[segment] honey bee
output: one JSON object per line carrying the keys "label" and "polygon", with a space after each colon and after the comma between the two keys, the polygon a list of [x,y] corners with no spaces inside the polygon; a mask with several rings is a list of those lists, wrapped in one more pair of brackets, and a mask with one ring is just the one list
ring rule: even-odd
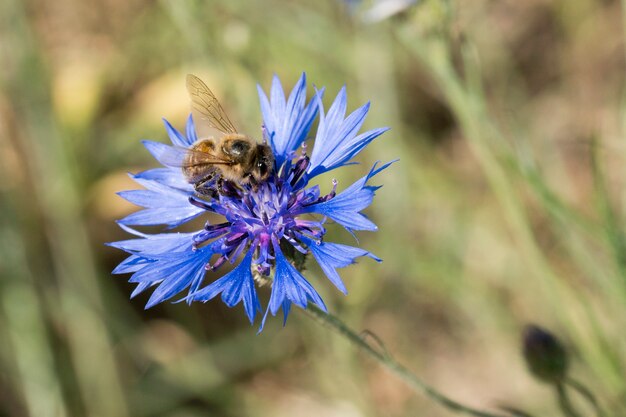
{"label": "honey bee", "polygon": [[202,115],[203,120],[223,134],[219,138],[210,137],[198,140],[189,148],[170,147],[160,158],[161,162],[171,166],[180,167],[186,180],[193,185],[198,194],[215,198],[220,194],[231,195],[247,185],[255,187],[269,178],[274,166],[274,157],[270,147],[265,143],[258,143],[251,137],[238,132],[215,96],[203,81],[191,74],[187,74],[186,85],[192,104],[192,108]]}

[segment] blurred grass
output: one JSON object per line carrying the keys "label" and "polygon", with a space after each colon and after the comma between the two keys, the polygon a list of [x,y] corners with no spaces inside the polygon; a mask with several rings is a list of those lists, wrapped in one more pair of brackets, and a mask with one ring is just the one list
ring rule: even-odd
{"label": "blurred grass", "polygon": [[[124,174],[154,166],[138,139],[166,140],[160,116],[181,127],[188,111],[183,74],[196,72],[213,87],[243,131],[257,132],[260,121],[255,83],[268,89],[273,72],[289,87],[306,70],[310,83],[327,87],[326,102],[346,83],[350,109],[372,100],[367,127],[389,125],[393,129],[360,156],[361,165],[337,173],[341,187],[355,179],[375,160],[402,159],[376,180],[384,185],[368,213],[381,228],[376,234],[360,234],[360,243],[384,259],[380,266],[364,261],[341,272],[351,294],[343,299],[313,267],[309,274],[333,311],[354,327],[374,331],[399,359],[449,395],[476,406],[489,407],[504,403],[545,416],[557,412],[548,389],[530,380],[519,355],[519,333],[526,322],[535,322],[557,331],[574,355],[574,375],[589,384],[613,416],[626,414],[626,254],[624,248],[624,56],[623,17],[619,2],[593,1],[461,2],[426,0],[392,19],[370,26],[358,22],[368,3],[357,6],[355,16],[339,1],[256,2],[107,0],[86,4],[73,0],[50,2],[9,0],[0,4],[0,239],[0,416],[135,416],[266,415],[443,416],[449,414],[415,395],[344,343],[296,313],[283,330],[278,319],[259,337],[240,314],[216,302],[198,306],[164,305],[144,312],[145,296],[128,301],[132,286],[109,272],[124,256],[101,244],[125,237],[113,222],[133,209],[113,192],[134,187]],[[336,238],[348,242],[350,237],[334,230]]]}

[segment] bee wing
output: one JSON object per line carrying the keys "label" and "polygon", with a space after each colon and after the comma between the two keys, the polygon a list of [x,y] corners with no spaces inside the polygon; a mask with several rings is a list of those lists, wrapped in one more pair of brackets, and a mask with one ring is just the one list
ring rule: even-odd
{"label": "bee wing", "polygon": [[172,167],[188,168],[193,167],[207,165],[232,165],[234,161],[223,158],[213,154],[198,151],[182,147],[172,146],[163,146],[153,151],[157,160],[164,165]]}
{"label": "bee wing", "polygon": [[205,83],[197,77],[188,73],[186,80],[186,86],[192,102],[192,108],[200,113],[208,122],[210,126],[224,133],[237,133],[237,131],[217,99]]}

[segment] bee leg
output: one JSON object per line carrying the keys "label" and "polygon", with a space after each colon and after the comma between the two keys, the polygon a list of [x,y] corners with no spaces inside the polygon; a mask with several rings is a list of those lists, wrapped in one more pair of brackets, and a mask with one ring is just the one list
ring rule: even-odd
{"label": "bee leg", "polygon": [[219,178],[217,182],[217,187],[218,193],[224,196],[229,197],[236,197],[240,196],[241,189],[234,183],[223,178]]}
{"label": "bee leg", "polygon": [[218,191],[215,186],[214,174],[210,174],[194,184],[194,188],[197,194],[201,196],[208,197],[214,199],[218,199]]}
{"label": "bee leg", "polygon": [[249,182],[251,189],[255,192],[257,192],[259,188],[259,183],[252,177],[250,177],[250,181]]}
{"label": "bee leg", "polygon": [[218,193],[215,189],[209,188],[204,188],[196,186],[195,188],[196,194],[197,194],[202,197],[208,197],[212,199],[218,199],[219,194]]}

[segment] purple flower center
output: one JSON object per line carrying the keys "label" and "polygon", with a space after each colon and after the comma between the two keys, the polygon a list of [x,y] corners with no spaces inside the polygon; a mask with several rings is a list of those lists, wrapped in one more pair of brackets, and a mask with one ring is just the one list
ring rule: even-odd
{"label": "purple flower center", "polygon": [[247,187],[229,196],[220,195],[218,200],[205,201],[195,196],[190,197],[190,202],[196,206],[223,216],[227,222],[215,224],[206,224],[203,230],[193,236],[193,249],[197,250],[200,246],[211,245],[212,252],[219,255],[215,261],[207,263],[206,270],[215,271],[227,261],[234,262],[243,251],[253,251],[253,267],[259,275],[269,276],[275,260],[273,244],[277,244],[283,239],[304,255],[308,252],[306,246],[302,241],[302,236],[320,244],[326,231],[323,225],[325,219],[321,220],[298,218],[306,206],[330,200],[336,195],[337,181],[333,179],[333,189],[329,194],[320,197],[318,187],[304,188],[307,182],[306,171],[310,164],[306,151],[306,145],[303,145],[303,153],[294,161],[287,161],[265,182],[255,187]]}

